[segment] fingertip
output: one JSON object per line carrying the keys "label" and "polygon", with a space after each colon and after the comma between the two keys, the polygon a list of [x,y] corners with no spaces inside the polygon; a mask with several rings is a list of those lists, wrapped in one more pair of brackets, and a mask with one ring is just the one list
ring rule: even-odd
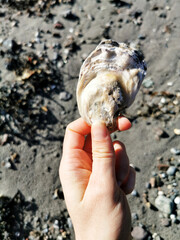
{"label": "fingertip", "polygon": [[118,128],[120,131],[124,131],[130,129],[132,124],[131,123],[126,117],[122,116],[120,116],[119,118],[118,116],[118,121],[117,122]]}

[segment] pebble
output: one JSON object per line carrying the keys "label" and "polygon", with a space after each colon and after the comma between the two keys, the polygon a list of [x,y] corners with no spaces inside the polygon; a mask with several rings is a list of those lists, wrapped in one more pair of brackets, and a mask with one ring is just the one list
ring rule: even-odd
{"label": "pebble", "polygon": [[180,150],[176,148],[172,148],[171,147],[170,152],[175,155],[180,155]]}
{"label": "pebble", "polygon": [[78,20],[80,18],[73,13],[72,12],[69,8],[68,10],[67,10],[63,13],[63,17],[68,20],[72,20],[70,21],[74,20]]}
{"label": "pebble", "polygon": [[134,189],[131,193],[132,196],[134,196],[138,197],[139,196],[138,192]]}
{"label": "pebble", "polygon": [[166,103],[166,98],[164,97],[162,97],[160,101],[163,105],[164,104]]}
{"label": "pebble", "polygon": [[161,173],[160,175],[162,179],[165,179],[167,176],[167,174],[165,173]]}
{"label": "pebble", "polygon": [[172,185],[173,187],[177,187],[178,185],[175,181]]}
{"label": "pebble", "polygon": [[57,240],[63,240],[63,237],[59,235],[57,236]]}
{"label": "pebble", "polygon": [[5,48],[14,52],[20,48],[20,44],[19,46],[14,39],[6,39],[3,43],[3,45]]}
{"label": "pebble", "polygon": [[4,134],[0,136],[0,144],[1,146],[5,144],[7,142],[8,138],[8,134]]}
{"label": "pebble", "polygon": [[137,37],[139,38],[137,39],[144,40],[146,39],[146,35],[141,34]]}
{"label": "pebble", "polygon": [[176,170],[177,170],[175,166],[170,166],[167,170],[167,172],[166,170],[167,175],[172,176],[174,176],[176,172]]}
{"label": "pebble", "polygon": [[161,179],[159,175],[155,177],[156,182],[156,186],[159,187],[161,187],[163,185],[163,181],[162,183]]}
{"label": "pebble", "polygon": [[177,196],[174,200],[175,204],[180,205],[180,196]]}
{"label": "pebble", "polygon": [[170,217],[172,223],[175,223],[176,221],[176,215],[175,214],[171,214]]}
{"label": "pebble", "polygon": [[165,213],[170,214],[172,213],[173,209],[173,201],[170,199],[164,196],[158,196],[155,200],[155,205],[158,209],[159,210]]}
{"label": "pebble", "polygon": [[53,198],[54,200],[59,198],[59,189],[57,189],[59,188],[55,189],[53,196]]}
{"label": "pebble", "polygon": [[158,170],[162,171],[166,171],[169,167],[169,165],[167,164],[158,164],[157,166]]}
{"label": "pebble", "polygon": [[59,96],[60,100],[65,101],[67,101],[71,99],[72,98],[72,94],[68,93],[70,92],[64,91],[60,93]]}
{"label": "pebble", "polygon": [[163,196],[164,194],[164,192],[162,191],[158,191],[158,196]]}
{"label": "pebble", "polygon": [[174,132],[176,135],[180,135],[180,129],[175,128],[174,131]]}
{"label": "pebble", "polygon": [[150,76],[150,78],[146,78],[143,82],[142,84],[145,88],[149,88],[153,87],[154,83],[151,78]]}
{"label": "pebble", "polygon": [[157,233],[153,233],[152,238],[155,240],[161,240],[161,238]]}
{"label": "pebble", "polygon": [[70,217],[67,218],[67,223],[69,228],[72,229],[73,227],[72,221]]}
{"label": "pebble", "polygon": [[59,30],[64,28],[63,24],[61,22],[57,21],[54,26],[54,28]]}
{"label": "pebble", "polygon": [[0,12],[0,17],[5,17],[6,13],[6,11],[2,10]]}
{"label": "pebble", "polygon": [[137,213],[133,213],[133,211],[131,214],[132,220],[138,220],[139,218]]}
{"label": "pebble", "polygon": [[10,162],[9,161],[5,163],[4,167],[8,169],[10,169],[12,167]]}
{"label": "pebble", "polygon": [[169,136],[167,132],[160,128],[157,128],[156,131],[156,139],[157,137],[159,141],[160,138],[168,138]]}
{"label": "pebble", "polygon": [[150,184],[153,189],[156,185],[156,181],[155,177],[151,177],[150,180]]}
{"label": "pebble", "polygon": [[161,219],[161,225],[165,227],[171,226],[170,225],[170,220],[168,218],[165,218]]}
{"label": "pebble", "polygon": [[173,86],[173,82],[167,82],[167,86]]}
{"label": "pebble", "polygon": [[151,187],[151,184],[148,182],[145,183],[145,188],[148,189],[152,188]]}
{"label": "pebble", "polygon": [[132,231],[131,233],[132,237],[136,240],[142,240],[146,239],[147,235],[148,235],[147,231],[143,228],[139,226],[135,226]]}
{"label": "pebble", "polygon": [[53,225],[54,229],[59,229],[59,221],[57,219],[55,220]]}

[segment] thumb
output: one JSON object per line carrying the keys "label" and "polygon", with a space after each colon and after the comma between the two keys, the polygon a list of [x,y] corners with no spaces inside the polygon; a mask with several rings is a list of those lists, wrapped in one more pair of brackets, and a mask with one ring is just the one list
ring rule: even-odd
{"label": "thumb", "polygon": [[99,176],[102,180],[114,182],[115,176],[115,155],[113,146],[109,131],[104,123],[98,122],[99,123],[94,123],[91,128],[92,144],[93,163],[92,168],[92,172],[96,177]]}

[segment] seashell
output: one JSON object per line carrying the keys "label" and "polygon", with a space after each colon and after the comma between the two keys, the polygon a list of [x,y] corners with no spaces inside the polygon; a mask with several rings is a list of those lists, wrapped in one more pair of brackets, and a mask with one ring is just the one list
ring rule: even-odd
{"label": "seashell", "polygon": [[103,121],[110,130],[116,127],[116,120],[118,116],[123,110],[131,105],[135,99],[137,93],[146,74],[146,64],[144,61],[144,57],[142,53],[130,47],[124,43],[118,43],[112,40],[103,40],[96,48],[86,59],[82,65],[80,71],[76,94],[79,112],[82,118],[90,125],[97,121]]}

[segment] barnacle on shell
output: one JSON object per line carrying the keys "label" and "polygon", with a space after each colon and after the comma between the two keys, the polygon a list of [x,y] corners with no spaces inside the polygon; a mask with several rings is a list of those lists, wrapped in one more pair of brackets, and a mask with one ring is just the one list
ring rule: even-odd
{"label": "barnacle on shell", "polygon": [[116,123],[116,119],[121,112],[132,104],[143,80],[146,74],[146,64],[142,53],[130,47],[124,43],[118,43],[112,40],[103,40],[96,48],[86,59],[82,65],[80,71],[77,89],[77,101],[80,114],[85,121],[90,125],[96,121],[101,121],[105,123],[109,129],[115,128]]}

